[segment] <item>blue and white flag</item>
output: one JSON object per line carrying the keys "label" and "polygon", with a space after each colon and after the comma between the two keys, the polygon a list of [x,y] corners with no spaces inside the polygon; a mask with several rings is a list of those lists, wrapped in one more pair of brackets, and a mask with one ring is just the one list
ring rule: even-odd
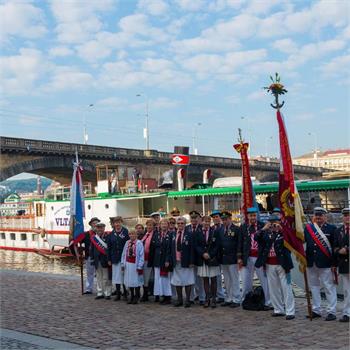
{"label": "blue and white flag", "polygon": [[73,165],[74,170],[73,173],[70,197],[70,240],[71,244],[76,244],[80,242],[84,239],[85,235],[84,230],[84,225],[83,218],[85,217],[84,202],[84,198],[82,176],[82,172],[83,170],[80,164],[77,156],[75,161]]}

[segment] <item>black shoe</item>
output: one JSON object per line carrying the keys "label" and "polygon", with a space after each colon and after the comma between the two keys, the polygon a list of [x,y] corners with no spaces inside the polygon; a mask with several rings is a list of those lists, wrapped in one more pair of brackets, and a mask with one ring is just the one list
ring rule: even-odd
{"label": "black shoe", "polygon": [[[312,312],[312,319],[318,318],[322,318],[320,317],[322,316],[314,312]],[[311,317],[309,315],[305,315],[307,316],[305,317],[309,319]]]}
{"label": "black shoe", "polygon": [[233,302],[232,304],[231,302],[230,308],[235,308],[240,307],[240,303],[237,303]]}
{"label": "black shoe", "polygon": [[340,319],[339,318],[339,322],[349,323],[349,316],[345,315]]}
{"label": "black shoe", "polygon": [[106,296],[105,298],[106,300],[110,300],[111,298],[111,296]]}
{"label": "black shoe", "polygon": [[295,316],[293,315],[287,315],[286,318],[286,320],[290,320],[295,319]]}
{"label": "black shoe", "polygon": [[90,291],[86,291],[82,293],[84,294],[82,295],[88,295],[93,293]]}
{"label": "black shoe", "polygon": [[120,301],[121,299],[121,297],[120,292],[118,295],[117,293],[114,299],[114,301]]}
{"label": "black shoe", "polygon": [[263,310],[264,311],[270,311],[274,309],[273,307],[268,305],[264,305]]}
{"label": "black shoe", "polygon": [[164,305],[168,305],[171,304],[171,298],[169,295],[168,297],[164,297],[164,299],[162,303],[160,304]]}
{"label": "black shoe", "polygon": [[231,306],[232,304],[232,302],[225,302],[221,304],[221,307]]}
{"label": "black shoe", "polygon": [[117,291],[115,291],[111,293],[111,296],[113,296],[117,295]]}
{"label": "black shoe", "polygon": [[155,302],[159,302],[160,300],[159,296],[155,296],[154,301]]}
{"label": "black shoe", "polygon": [[209,299],[207,300],[203,303],[203,307],[206,308],[208,308],[210,305],[210,300]]}
{"label": "black shoe", "polygon": [[281,313],[272,313],[271,316],[274,317],[281,317],[286,315],[282,313]]}
{"label": "black shoe", "polygon": [[[199,304],[200,306],[204,306],[205,305],[205,301],[200,301]],[[192,305],[192,302],[191,303]]]}
{"label": "black shoe", "polygon": [[191,307],[191,303],[188,301],[186,301],[184,307],[187,308]]}
{"label": "black shoe", "polygon": [[132,304],[138,304],[138,298],[136,297],[135,296],[132,300]]}
{"label": "black shoe", "polygon": [[216,308],[217,306],[217,302],[215,298],[213,298],[211,302],[211,308]]}
{"label": "black shoe", "polygon": [[326,318],[325,317],[325,321],[331,321],[336,320],[336,316],[333,314],[328,314]]}
{"label": "black shoe", "polygon": [[224,298],[217,298],[216,303],[219,304],[224,303],[225,299],[224,301]]}
{"label": "black shoe", "polygon": [[96,300],[103,299],[104,299],[104,296],[102,295],[98,296],[95,297]]}
{"label": "black shoe", "polygon": [[177,301],[174,305],[174,307],[178,307],[183,306],[183,301]]}

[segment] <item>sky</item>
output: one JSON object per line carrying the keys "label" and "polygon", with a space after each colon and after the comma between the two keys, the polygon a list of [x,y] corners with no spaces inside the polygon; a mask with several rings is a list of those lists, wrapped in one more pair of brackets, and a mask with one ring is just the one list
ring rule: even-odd
{"label": "sky", "polygon": [[238,128],[243,129],[243,137],[251,143],[251,156],[266,155],[277,156],[279,152],[276,116],[270,104],[274,100],[262,88],[270,83],[269,76],[278,72],[288,92],[284,97],[285,103],[283,110],[290,141],[292,156],[298,156],[317,148],[323,150],[349,147],[349,139],[350,1],[311,1],[265,0],[254,1],[234,0],[89,0],[15,1],[0,1],[0,135],[8,136],[82,143],[85,122],[89,144],[142,149],[146,147],[143,133],[147,102],[149,119],[150,149],[172,152],[175,145],[189,146],[193,154],[193,143],[199,154],[232,157],[238,157],[232,146],[238,139]]}

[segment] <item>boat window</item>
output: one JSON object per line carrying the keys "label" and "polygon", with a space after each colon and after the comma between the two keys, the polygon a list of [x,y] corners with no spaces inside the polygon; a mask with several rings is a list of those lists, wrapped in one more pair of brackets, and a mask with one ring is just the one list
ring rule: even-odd
{"label": "boat window", "polygon": [[39,216],[43,216],[43,207],[41,203],[37,203],[36,206],[36,215]]}
{"label": "boat window", "polygon": [[38,235],[36,234],[32,234],[32,241],[38,241]]}
{"label": "boat window", "polygon": [[91,209],[91,205],[89,205],[86,207],[90,210]]}
{"label": "boat window", "polygon": [[105,204],[105,208],[108,209],[109,207],[109,205],[107,204]]}
{"label": "boat window", "polygon": [[5,237],[5,233],[1,233],[1,239],[3,239],[4,241]]}
{"label": "boat window", "polygon": [[16,240],[16,234],[14,233],[10,233],[10,239],[12,240]]}
{"label": "boat window", "polygon": [[21,236],[21,240],[23,241],[27,240],[27,235],[24,233],[22,233]]}

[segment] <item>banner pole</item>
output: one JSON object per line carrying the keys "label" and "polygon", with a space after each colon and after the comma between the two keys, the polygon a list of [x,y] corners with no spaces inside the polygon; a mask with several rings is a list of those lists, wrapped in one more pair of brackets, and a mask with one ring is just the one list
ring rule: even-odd
{"label": "banner pole", "polygon": [[312,315],[312,309],[310,297],[310,292],[308,282],[307,273],[305,268],[305,271],[303,272],[304,278],[305,290],[307,301],[307,305],[308,315],[311,322],[313,320]]}

